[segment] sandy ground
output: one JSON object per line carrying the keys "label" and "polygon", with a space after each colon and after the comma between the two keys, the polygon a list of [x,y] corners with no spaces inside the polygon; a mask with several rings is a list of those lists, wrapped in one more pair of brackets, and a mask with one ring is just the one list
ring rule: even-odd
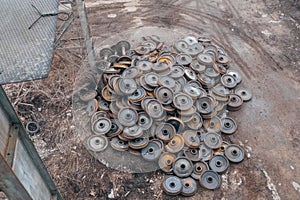
{"label": "sandy ground", "polygon": [[[232,136],[231,140],[245,147],[248,157],[240,164],[231,166],[227,173],[222,176],[223,183],[220,189],[214,191],[200,190],[192,199],[300,199],[300,163],[299,159],[300,141],[300,114],[299,68],[300,64],[300,18],[300,1],[256,0],[220,0],[210,1],[200,0],[196,1],[180,0],[121,0],[109,1],[85,0],[91,33],[95,47],[110,36],[132,28],[147,26],[153,26],[186,31],[193,33],[209,33],[223,45],[233,60],[232,68],[238,70],[244,78],[243,84],[251,89],[254,95],[252,100],[239,111],[230,115],[236,119],[239,126],[238,133]],[[161,171],[144,174],[130,174],[107,168],[91,156],[85,149],[76,133],[72,118],[72,93],[74,81],[77,72],[86,56],[83,48],[69,49],[70,45],[84,46],[78,17],[63,37],[62,49],[56,49],[51,70],[49,77],[43,80],[27,83],[6,85],[5,89],[23,122],[30,120],[36,120],[41,124],[42,134],[32,137],[34,143],[62,194],[65,199],[105,199],[109,198],[122,199],[152,199],[153,197],[161,199],[183,199],[182,196],[172,197],[165,195],[161,190],[160,185],[164,175]]]}

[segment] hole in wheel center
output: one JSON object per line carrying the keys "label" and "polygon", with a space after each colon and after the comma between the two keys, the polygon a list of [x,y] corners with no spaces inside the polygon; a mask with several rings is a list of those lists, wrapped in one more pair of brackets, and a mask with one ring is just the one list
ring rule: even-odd
{"label": "hole in wheel center", "polygon": [[201,107],[204,109],[206,109],[208,106],[209,105],[205,102],[201,104]]}
{"label": "hole in wheel center", "polygon": [[230,128],[231,127],[231,123],[229,122],[227,122],[224,124],[226,128]]}
{"label": "hole in wheel center", "polygon": [[188,183],[183,184],[186,186],[184,187],[190,187],[190,184]]}
{"label": "hole in wheel center", "polygon": [[177,185],[173,182],[172,182],[169,184],[171,188],[173,188]]}
{"label": "hole in wheel center", "polygon": [[104,123],[99,123],[99,127],[102,128],[104,127]]}
{"label": "hole in wheel center", "polygon": [[151,146],[148,150],[149,153],[153,153],[154,151],[154,150]]}
{"label": "hole in wheel center", "polygon": [[201,166],[197,166],[196,169],[198,171],[202,171],[202,167]]}
{"label": "hole in wheel center", "polygon": [[233,150],[232,153],[232,155],[237,156],[238,155],[238,151],[237,150]]}
{"label": "hole in wheel center", "polygon": [[208,183],[212,183],[213,182],[213,178],[212,177],[208,177],[207,180]]}
{"label": "hole in wheel center", "polygon": [[164,129],[162,132],[164,136],[167,136],[169,134],[168,130]]}
{"label": "hole in wheel center", "polygon": [[216,165],[217,167],[221,167],[222,166],[222,162],[218,160],[217,162],[216,160]]}

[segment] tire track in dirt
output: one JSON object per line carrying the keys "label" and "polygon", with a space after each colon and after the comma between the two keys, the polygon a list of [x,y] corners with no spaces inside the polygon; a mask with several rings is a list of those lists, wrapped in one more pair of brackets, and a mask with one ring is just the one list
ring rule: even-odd
{"label": "tire track in dirt", "polygon": [[[174,9],[180,12],[197,20],[201,20],[201,18],[205,18],[219,24],[219,25],[223,25],[224,27],[229,29],[234,28],[236,31],[237,36],[238,36],[243,40],[251,47],[256,51],[257,51],[264,62],[266,63],[273,62],[270,64],[266,66],[270,67],[273,71],[277,71],[278,69],[282,69],[280,66],[268,52],[258,43],[239,28],[224,20],[210,13],[200,12],[198,10],[191,8],[185,8],[184,6],[176,5],[163,4],[159,3],[155,4],[156,5],[144,3],[139,5],[141,7],[145,8],[149,8],[149,12],[145,12],[143,16],[144,17],[150,17],[156,15],[153,11],[155,7],[162,10],[162,11],[166,11],[168,9]],[[263,69],[263,66],[257,66],[257,68]],[[252,68],[248,68],[248,70],[252,70]]]}
{"label": "tire track in dirt", "polygon": [[[278,69],[282,70],[282,68],[266,50],[258,43],[253,39],[246,34],[247,33],[242,33],[242,35],[247,35],[248,39],[246,41],[251,43],[251,47],[255,47],[257,44],[258,48],[254,48],[259,52],[259,54],[263,61],[267,63],[271,60],[276,66],[275,68],[272,64],[270,65],[269,65],[272,70],[277,71]],[[234,20],[238,21],[242,21],[240,20],[244,18],[240,15],[240,13],[239,12],[234,5],[231,0],[226,0],[224,1],[229,10],[231,10],[232,13],[235,18]],[[266,60],[265,54],[269,59],[269,61],[267,58]],[[237,30],[241,32],[241,29],[239,29]]]}

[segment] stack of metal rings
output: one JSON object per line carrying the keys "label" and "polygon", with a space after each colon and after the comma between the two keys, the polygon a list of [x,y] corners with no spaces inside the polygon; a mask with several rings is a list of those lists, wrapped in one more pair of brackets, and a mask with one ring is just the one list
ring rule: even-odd
{"label": "stack of metal rings", "polygon": [[236,111],[240,109],[243,103],[251,99],[251,92],[247,89],[239,87],[242,80],[241,76],[237,71],[229,69],[230,59],[223,48],[217,45],[208,37],[197,37],[189,35],[169,46],[158,36],[145,36],[142,42],[134,48],[126,41],[121,41],[109,48],[103,48],[100,52],[101,59],[97,63],[97,72],[101,77],[96,90],[92,91],[82,90],[80,97],[82,101],[88,102],[86,110],[90,120],[92,135],[86,139],[86,144],[89,150],[96,152],[103,151],[109,145],[116,151],[127,151],[137,156],[141,156],[145,161],[156,162],[161,170],[168,174],[162,185],[165,192],[170,195],[180,194],[191,197],[197,190],[198,184],[207,189],[217,189],[221,183],[220,175],[227,170],[231,162],[236,163],[241,162],[244,158],[244,151],[240,146],[226,142],[227,136],[236,132],[237,126],[235,120],[227,116],[227,110]]}

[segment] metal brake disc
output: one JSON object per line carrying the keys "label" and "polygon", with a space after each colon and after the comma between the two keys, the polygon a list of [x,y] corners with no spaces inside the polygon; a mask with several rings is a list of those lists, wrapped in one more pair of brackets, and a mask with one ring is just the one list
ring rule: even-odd
{"label": "metal brake disc", "polygon": [[109,132],[111,128],[112,124],[110,119],[108,118],[101,117],[94,121],[92,125],[92,129],[93,133],[95,133],[97,135],[103,135]]}
{"label": "metal brake disc", "polygon": [[205,71],[206,67],[204,64],[200,64],[197,60],[194,60],[191,64],[191,68],[195,71],[199,73],[201,73]]}
{"label": "metal brake disc", "polygon": [[214,62],[214,60],[211,55],[202,53],[200,54],[198,54],[197,59],[200,64],[211,66]]}
{"label": "metal brake disc", "polygon": [[171,89],[167,87],[162,86],[157,89],[155,93],[156,93],[155,95],[158,101],[165,105],[167,105],[171,103],[172,103],[173,99],[173,93]]}
{"label": "metal brake disc", "polygon": [[144,46],[146,46],[150,48],[150,51],[154,51],[157,47],[156,43],[152,41],[148,40],[145,41],[141,44]]}
{"label": "metal brake disc", "polygon": [[158,162],[159,166],[161,170],[168,173],[172,171],[173,170],[172,167],[173,163],[176,158],[176,156],[175,155],[168,152],[165,152],[161,154]]}
{"label": "metal brake disc", "polygon": [[128,150],[129,146],[128,147],[128,142],[125,141],[120,139],[121,138],[115,137],[111,139],[110,143],[112,148],[118,151],[124,151]]}
{"label": "metal brake disc", "polygon": [[212,99],[206,96],[202,97],[200,97],[200,98],[196,100],[196,106],[198,110],[201,114],[207,114],[213,112],[215,105]]}
{"label": "metal brake disc", "polygon": [[205,161],[207,161],[211,159],[213,155],[212,149],[208,147],[204,144],[202,144],[201,146],[200,144],[199,152],[199,156],[200,160]]}
{"label": "metal brake disc", "polygon": [[122,77],[127,78],[136,78],[140,72],[139,73],[139,68],[135,67],[132,67],[125,69],[122,74]]}
{"label": "metal brake disc", "polygon": [[232,88],[236,87],[237,83],[237,82],[233,76],[228,74],[224,74],[223,76],[222,74],[221,81],[222,85],[223,85],[228,88],[232,89]]}
{"label": "metal brake disc", "polygon": [[138,126],[140,126],[143,130],[147,130],[148,129],[152,126],[153,120],[148,114],[144,112],[140,112],[138,115]]}
{"label": "metal brake disc", "polygon": [[197,130],[201,128],[203,124],[203,120],[200,114],[198,113],[194,113],[191,118],[191,120],[187,122],[187,125],[190,129]]}
{"label": "metal brake disc", "polygon": [[236,163],[241,162],[244,158],[244,150],[240,146],[233,144],[229,145],[228,145],[225,150],[225,155],[228,159],[230,161]]}
{"label": "metal brake disc", "polygon": [[204,142],[206,146],[212,149],[216,149],[220,147],[222,143],[222,139],[220,135],[214,132],[211,132],[207,133],[204,137]]}
{"label": "metal brake disc", "polygon": [[209,165],[212,170],[216,172],[221,173],[225,172],[228,168],[229,166],[229,162],[225,156],[221,155],[215,155],[215,157],[214,155],[210,161],[209,160]]}
{"label": "metal brake disc", "polygon": [[158,80],[158,84],[165,87],[170,88],[174,88],[176,83],[175,84],[175,80],[173,78],[166,76],[160,76]]}
{"label": "metal brake disc", "polygon": [[99,152],[105,150],[108,145],[108,140],[105,136],[99,135],[93,135],[89,137],[88,137],[86,141],[87,147],[90,150],[94,152]]}
{"label": "metal brake disc", "polygon": [[185,76],[187,80],[196,80],[197,78],[197,76],[195,72],[189,68],[185,68],[184,70]]}
{"label": "metal brake disc", "polygon": [[144,159],[148,161],[152,161],[157,160],[160,156],[162,152],[161,148],[158,143],[151,141],[150,141],[146,147],[142,149],[141,154]]}
{"label": "metal brake disc", "polygon": [[118,121],[124,126],[131,126],[135,125],[138,119],[138,115],[136,111],[133,108],[127,107],[128,108],[124,108],[119,111],[118,116]]}
{"label": "metal brake disc", "polygon": [[192,58],[190,55],[186,54],[178,54],[176,58],[177,63],[180,65],[187,65],[191,63],[193,59]]}
{"label": "metal brake disc", "polygon": [[242,80],[241,76],[237,71],[233,70],[227,70],[227,74],[231,75],[233,78],[234,76],[234,78],[238,85]]}
{"label": "metal brake disc", "polygon": [[179,78],[183,76],[184,74],[184,70],[182,66],[180,65],[173,65],[171,69],[171,73],[169,75],[170,77],[175,78]]}
{"label": "metal brake disc", "polygon": [[202,90],[201,89],[194,86],[190,84],[186,84],[183,88],[183,91],[194,99],[196,99],[201,96],[202,92]]}
{"label": "metal brake disc", "polygon": [[178,93],[180,94],[176,94],[173,99],[173,103],[176,108],[180,110],[186,110],[190,109],[193,105],[193,101],[191,97],[183,93]]}
{"label": "metal brake disc", "polygon": [[140,71],[141,69],[141,71],[146,73],[151,72],[152,66],[153,68],[153,63],[149,61],[145,60],[141,60],[140,62],[139,60],[136,66]]}
{"label": "metal brake disc", "polygon": [[243,88],[238,88],[235,90],[235,94],[236,94],[242,98],[244,102],[250,101],[252,97],[252,94],[250,90]]}
{"label": "metal brake disc", "polygon": [[179,41],[175,42],[175,45],[174,45],[177,51],[182,52],[187,49],[188,49],[189,45],[185,40],[177,40]]}
{"label": "metal brake disc", "polygon": [[221,129],[222,133],[227,134],[232,134],[236,132],[237,128],[236,122],[231,118],[229,117],[225,117],[221,119]]}
{"label": "metal brake disc", "polygon": [[145,75],[145,83],[152,87],[154,87],[158,86],[158,83],[159,75],[155,73],[151,72]]}
{"label": "metal brake disc", "polygon": [[141,87],[137,87],[136,91],[131,95],[129,97],[129,101],[134,102],[138,102],[140,101],[147,95],[145,90],[143,90],[145,89]]}
{"label": "metal brake disc", "polygon": [[221,179],[219,175],[215,172],[212,170],[208,170],[204,172],[201,176],[200,180],[200,184],[205,188],[210,189],[212,190],[217,188],[220,187],[221,183]]}
{"label": "metal brake disc", "polygon": [[103,111],[99,111],[95,112],[91,117],[91,121],[90,119],[91,124],[95,123],[93,122],[100,118],[107,118],[108,116],[107,112]]}
{"label": "metal brake disc", "polygon": [[169,141],[173,138],[176,133],[176,131],[173,125],[172,125],[168,123],[162,123],[157,127],[156,132],[156,137],[164,142],[168,142]]}
{"label": "metal brake disc", "polygon": [[170,176],[166,178],[163,182],[162,186],[164,191],[169,195],[177,195],[181,193],[183,188],[183,183],[182,185],[181,179],[177,178],[179,177],[174,176]]}
{"label": "metal brake disc", "polygon": [[200,180],[201,175],[206,171],[209,170],[209,167],[207,163],[202,161],[194,163],[194,167],[193,172],[192,171],[191,177],[197,180]]}
{"label": "metal brake disc", "polygon": [[176,133],[170,142],[168,142],[168,143],[165,147],[168,152],[172,153],[176,153],[182,150],[184,146],[184,139],[181,135],[177,134]]}
{"label": "metal brake disc", "polygon": [[131,147],[133,149],[141,149],[145,148],[148,144],[149,143],[149,139],[148,135],[144,133],[141,137],[135,138],[129,141],[128,143],[129,147]]}
{"label": "metal brake disc", "polygon": [[111,121],[112,125],[111,123],[111,130],[110,128],[109,132],[106,133],[106,136],[110,138],[114,137],[118,135],[123,131],[123,127],[119,122],[117,119],[112,119]]}
{"label": "metal brake disc", "polygon": [[163,117],[164,117],[165,112],[164,111],[163,107],[160,102],[154,99],[150,99],[152,100],[149,100],[145,108],[146,108],[145,110],[149,116],[155,119],[157,119]]}
{"label": "metal brake disc", "polygon": [[127,78],[120,78],[118,82],[118,86],[120,90],[120,92],[121,92],[127,95],[130,95],[135,92],[137,88],[137,84],[136,83],[133,79]]}
{"label": "metal brake disc", "polygon": [[210,132],[219,132],[221,129],[221,124],[222,126],[220,118],[216,117],[214,117],[208,120],[205,120],[203,124],[207,131]]}
{"label": "metal brake disc", "polygon": [[199,156],[199,152],[198,148],[188,148],[184,150],[183,153],[184,155],[192,161],[194,162],[195,161],[200,161],[201,158]]}
{"label": "metal brake disc", "polygon": [[181,194],[184,196],[192,196],[196,193],[198,188],[197,189],[197,184],[195,180],[193,178],[190,177],[182,179],[183,188]]}
{"label": "metal brake disc", "polygon": [[193,169],[193,165],[191,161],[188,158],[184,157],[177,157],[174,162],[173,165],[173,171],[176,176],[181,177],[187,177],[192,174]]}
{"label": "metal brake disc", "polygon": [[141,137],[143,134],[143,130],[141,129],[142,128],[136,125],[129,127],[125,127],[123,131],[123,134],[125,135],[122,135],[128,139],[133,139]]}
{"label": "metal brake disc", "polygon": [[216,78],[220,76],[219,72],[218,72],[212,67],[207,67],[205,70],[205,75],[211,78]]}
{"label": "metal brake disc", "polygon": [[182,135],[184,139],[184,141],[186,145],[187,146],[191,148],[198,148],[200,145],[200,139],[196,131],[192,130],[186,130]]}
{"label": "metal brake disc", "polygon": [[226,106],[228,106],[228,110],[235,111],[239,110],[241,107],[243,103],[243,99],[238,95],[234,94],[230,94],[229,99],[230,97],[228,105]]}

